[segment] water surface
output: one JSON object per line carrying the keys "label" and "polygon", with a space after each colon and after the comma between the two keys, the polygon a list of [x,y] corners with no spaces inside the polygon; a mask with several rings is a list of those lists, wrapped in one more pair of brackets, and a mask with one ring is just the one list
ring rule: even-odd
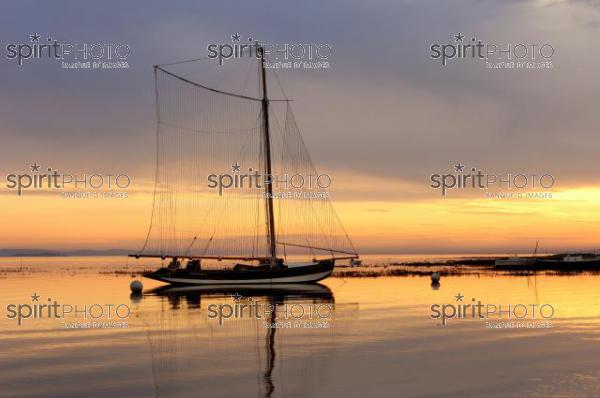
{"label": "water surface", "polygon": [[[129,296],[129,273],[112,273],[117,264],[98,259],[61,259],[7,260],[0,264],[0,397],[327,397],[526,397],[600,397],[600,292],[598,275],[557,276],[549,275],[530,276],[470,275],[444,277],[439,286],[432,286],[427,277],[329,278],[319,286],[304,290],[274,291],[233,289],[202,291],[152,290],[161,284],[144,280],[146,294],[140,297]],[[496,304],[550,304],[556,313],[549,320],[551,328],[486,328],[485,321],[477,319],[450,319],[445,326],[430,317],[432,304],[455,304],[458,292],[468,304],[474,299]],[[132,309],[125,328],[65,328],[84,319],[24,319],[22,326],[8,317],[7,305],[31,304],[35,292],[43,304],[48,298],[73,305],[125,304]],[[321,319],[303,317],[297,327],[270,328],[265,326],[285,320],[282,311],[273,318],[259,319],[249,316],[222,322],[209,317],[210,306],[244,304],[308,307],[329,305],[334,313]],[[327,327],[317,328],[315,321],[326,320]]]}

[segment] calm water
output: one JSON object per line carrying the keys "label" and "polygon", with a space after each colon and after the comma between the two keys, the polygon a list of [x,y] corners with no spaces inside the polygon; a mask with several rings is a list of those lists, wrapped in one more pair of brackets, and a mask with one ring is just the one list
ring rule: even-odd
{"label": "calm water", "polygon": [[[227,289],[202,291],[180,289],[154,290],[161,285],[144,279],[145,295],[131,298],[128,285],[132,278],[126,274],[115,274],[127,260],[87,259],[13,259],[1,259],[0,270],[0,397],[339,397],[600,397],[600,276],[460,276],[443,278],[440,285],[432,287],[428,278],[329,278],[320,285],[274,291]],[[555,315],[545,320],[536,317],[527,328],[487,328],[484,319],[450,319],[445,326],[430,317],[432,304],[456,305],[458,292],[466,304],[474,300],[496,305],[551,305]],[[39,303],[56,300],[61,306],[126,305],[131,309],[126,328],[118,328],[118,318],[106,319],[106,314],[96,322],[106,328],[82,328],[91,318],[24,318],[20,327],[15,319],[9,319],[8,305],[34,305],[32,294],[40,295]],[[224,310],[241,305],[278,309],[274,317],[258,318],[244,313],[241,318],[211,318],[211,308]],[[287,325],[285,310],[291,308],[296,318]],[[311,318],[308,311],[322,311]],[[266,327],[275,322],[279,328]]]}

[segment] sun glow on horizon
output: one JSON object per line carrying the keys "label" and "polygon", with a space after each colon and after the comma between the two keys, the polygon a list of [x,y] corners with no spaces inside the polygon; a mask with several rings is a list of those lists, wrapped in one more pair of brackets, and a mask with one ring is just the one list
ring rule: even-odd
{"label": "sun glow on horizon", "polygon": [[[478,196],[460,197],[442,197],[420,193],[421,199],[374,200],[369,198],[364,200],[347,198],[338,201],[333,197],[334,207],[359,253],[383,253],[500,252],[528,252],[534,248],[536,240],[540,240],[540,250],[548,252],[567,249],[592,249],[600,246],[600,237],[597,226],[600,222],[600,187],[589,186],[552,192],[552,198],[540,199],[491,199],[478,192]],[[0,196],[0,205],[3,211],[0,239],[3,248],[37,248],[63,250],[85,248],[105,249],[114,248],[138,249],[142,245],[148,229],[152,205],[152,193],[145,187],[139,191],[132,190],[126,199],[66,199],[58,193],[22,196],[5,194]]]}

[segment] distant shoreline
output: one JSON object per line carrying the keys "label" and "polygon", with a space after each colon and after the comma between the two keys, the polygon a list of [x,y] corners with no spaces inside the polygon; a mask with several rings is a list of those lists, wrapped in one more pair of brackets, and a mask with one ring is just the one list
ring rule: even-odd
{"label": "distant shoreline", "polygon": [[86,249],[71,251],[64,251],[66,252],[37,249],[0,249],[0,257],[82,257],[105,256],[125,256],[131,253],[135,252],[135,250],[112,249],[102,250],[84,250]]}

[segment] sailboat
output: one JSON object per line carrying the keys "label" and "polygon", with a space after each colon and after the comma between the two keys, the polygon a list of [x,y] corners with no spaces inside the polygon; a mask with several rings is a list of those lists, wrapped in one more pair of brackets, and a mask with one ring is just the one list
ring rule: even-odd
{"label": "sailboat", "polygon": [[[148,234],[142,249],[131,257],[170,259],[169,266],[144,274],[145,277],[176,285],[256,285],[318,282],[330,276],[338,259],[357,259],[358,255],[327,196],[319,195],[320,184],[306,182],[307,176],[319,176],[309,155],[292,112],[289,99],[268,98],[264,48],[256,44],[259,95],[255,96],[222,90],[173,71],[171,65],[195,62],[199,59],[154,66],[156,94],[157,127],[156,138],[157,150],[153,210]],[[205,268],[203,261],[232,261],[229,267]],[[288,261],[288,255],[301,259],[300,263]],[[283,124],[276,115],[276,105],[282,114]]]}
{"label": "sailboat", "polygon": [[537,253],[539,245],[539,239],[536,243],[534,251],[532,257],[523,257],[517,256],[506,258],[496,259],[494,264],[497,268],[502,267],[511,267],[530,266],[535,265],[539,261],[537,257]]}

